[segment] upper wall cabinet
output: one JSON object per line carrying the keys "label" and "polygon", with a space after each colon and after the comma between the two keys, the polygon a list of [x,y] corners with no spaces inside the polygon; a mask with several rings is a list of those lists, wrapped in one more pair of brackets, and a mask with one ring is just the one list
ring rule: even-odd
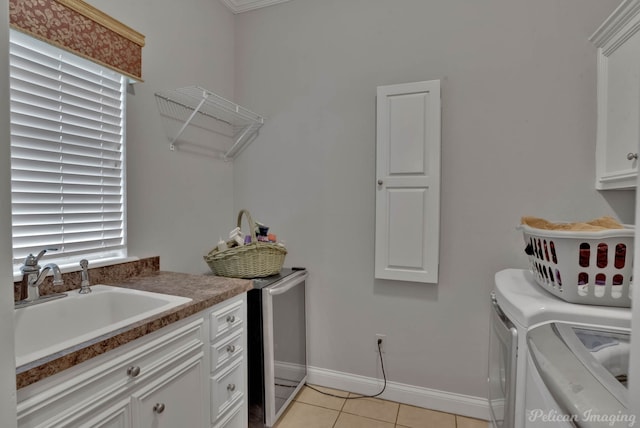
{"label": "upper wall cabinet", "polygon": [[438,283],[440,188],[440,140],[441,134],[440,113],[440,80],[377,87],[377,99],[376,222],[375,265],[375,278],[430,283]]}
{"label": "upper wall cabinet", "polygon": [[601,190],[635,188],[638,170],[638,149],[640,136],[640,0],[625,0],[620,5],[593,34],[590,39],[598,49],[598,75],[597,86],[598,108],[596,159],[596,188]]}

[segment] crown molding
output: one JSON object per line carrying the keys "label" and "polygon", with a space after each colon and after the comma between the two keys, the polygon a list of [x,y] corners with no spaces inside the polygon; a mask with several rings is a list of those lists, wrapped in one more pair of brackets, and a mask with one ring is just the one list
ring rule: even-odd
{"label": "crown molding", "polygon": [[276,4],[285,2],[291,0],[220,0],[235,14],[236,14]]}
{"label": "crown molding", "polygon": [[[589,40],[598,47],[602,47],[606,45],[616,38],[619,38],[619,32],[629,33],[621,42],[622,42],[634,34],[637,29],[638,25],[633,23],[634,18],[640,13],[640,0],[624,0],[591,36]],[[635,31],[623,31],[628,25],[634,25]]]}

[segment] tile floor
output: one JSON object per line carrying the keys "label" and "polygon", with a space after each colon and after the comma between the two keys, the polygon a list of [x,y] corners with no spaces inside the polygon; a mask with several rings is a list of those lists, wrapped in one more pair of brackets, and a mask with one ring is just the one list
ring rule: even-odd
{"label": "tile floor", "polygon": [[[374,398],[366,398],[354,400],[349,400],[327,396],[319,393],[305,386],[295,398],[274,428],[488,428],[488,422],[452,414],[435,411]],[[321,387],[315,387],[323,391],[344,396],[357,396],[357,394]]]}

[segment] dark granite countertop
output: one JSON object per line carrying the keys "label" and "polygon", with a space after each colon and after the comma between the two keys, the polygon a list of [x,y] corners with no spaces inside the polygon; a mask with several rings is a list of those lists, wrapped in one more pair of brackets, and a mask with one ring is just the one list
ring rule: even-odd
{"label": "dark granite countertop", "polygon": [[110,285],[139,290],[148,291],[191,298],[192,301],[82,344],[17,368],[16,373],[17,389],[22,388],[116,348],[177,321],[181,320],[253,288],[251,280],[219,277],[211,275],[199,275],[157,271],[146,272],[142,275],[129,278],[102,282]]}

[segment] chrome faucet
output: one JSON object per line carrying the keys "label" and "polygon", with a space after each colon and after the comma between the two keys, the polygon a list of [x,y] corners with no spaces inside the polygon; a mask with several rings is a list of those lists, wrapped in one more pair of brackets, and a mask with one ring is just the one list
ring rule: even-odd
{"label": "chrome faucet", "polygon": [[[50,300],[49,296],[40,297],[39,287],[43,282],[49,271],[53,271],[53,285],[58,286],[63,285],[62,275],[60,269],[56,264],[52,263],[47,264],[41,269],[38,263],[41,258],[47,251],[56,250],[55,248],[43,249],[36,257],[31,254],[27,256],[21,269],[23,277],[20,287],[20,301],[16,303],[16,307],[31,304],[39,300]],[[63,297],[64,294],[50,295],[52,296]]]}

